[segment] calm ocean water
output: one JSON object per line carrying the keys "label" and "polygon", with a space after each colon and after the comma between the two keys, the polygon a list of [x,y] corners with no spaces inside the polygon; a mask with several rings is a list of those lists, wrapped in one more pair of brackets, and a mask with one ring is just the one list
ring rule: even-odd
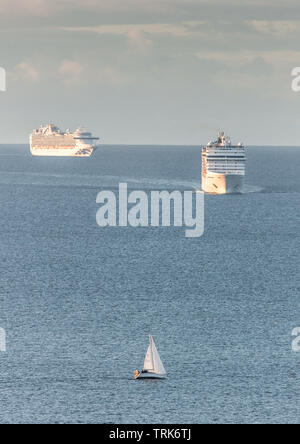
{"label": "calm ocean water", "polygon": [[[227,196],[206,196],[206,223],[204,236],[198,239],[186,239],[182,228],[139,229],[127,228],[100,229],[96,223],[96,195],[102,189],[113,189],[126,180],[133,189],[200,189],[200,149],[195,147],[103,147],[90,159],[63,159],[31,158],[27,146],[1,146],[0,151],[0,269],[0,326],[7,330],[7,354],[0,353],[0,423],[300,423],[300,355],[291,351],[292,330],[300,325],[300,283],[299,272],[300,250],[300,148],[248,148],[247,192],[243,195]],[[142,368],[150,328],[170,377],[164,381],[134,381],[132,375],[135,368]]]}

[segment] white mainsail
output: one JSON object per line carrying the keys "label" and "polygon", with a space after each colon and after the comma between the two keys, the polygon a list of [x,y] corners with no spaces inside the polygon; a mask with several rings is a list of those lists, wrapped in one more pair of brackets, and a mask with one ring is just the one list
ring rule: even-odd
{"label": "white mainsail", "polygon": [[150,344],[147,351],[144,363],[144,370],[149,370],[153,371],[154,369],[153,357],[152,353],[152,349],[151,344]]}
{"label": "white mainsail", "polygon": [[161,360],[153,339],[152,335],[149,335],[150,344],[148,348],[144,363],[144,370],[152,371],[153,372],[160,375],[166,375],[167,373],[165,369]]}

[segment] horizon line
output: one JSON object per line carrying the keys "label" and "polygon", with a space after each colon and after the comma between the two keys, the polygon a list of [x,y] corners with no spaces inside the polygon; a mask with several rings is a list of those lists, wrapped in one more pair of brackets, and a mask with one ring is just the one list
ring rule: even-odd
{"label": "horizon line", "polygon": [[[188,144],[184,145],[180,144],[162,144],[140,143],[142,144],[135,143],[131,144],[127,143],[104,143],[99,145],[99,147],[104,147],[108,146],[113,147],[166,147],[192,147],[199,148],[207,146],[207,143],[201,144]],[[300,148],[300,145],[269,145],[245,144],[246,148],[280,148],[284,147],[287,148]],[[7,145],[14,146],[18,145],[21,146],[30,146],[29,142],[24,143],[20,142],[0,142],[0,147]]]}

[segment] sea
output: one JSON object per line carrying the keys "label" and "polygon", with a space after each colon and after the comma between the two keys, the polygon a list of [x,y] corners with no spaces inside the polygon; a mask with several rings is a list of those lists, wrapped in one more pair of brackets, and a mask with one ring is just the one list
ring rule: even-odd
{"label": "sea", "polygon": [[[0,352],[0,424],[103,423],[109,424],[300,423],[300,354],[293,350],[293,330],[300,326],[300,147],[248,147],[245,191],[242,195],[205,196],[205,232],[200,238],[186,238],[182,227],[99,227],[96,222],[98,192],[105,190],[117,191],[119,183],[127,183],[129,190],[201,190],[201,148],[191,146],[102,146],[89,158],[31,158],[28,145],[0,145],[0,327],[6,331],[6,352]],[[166,380],[134,381],[133,370],[142,368],[150,331],[169,375]]]}

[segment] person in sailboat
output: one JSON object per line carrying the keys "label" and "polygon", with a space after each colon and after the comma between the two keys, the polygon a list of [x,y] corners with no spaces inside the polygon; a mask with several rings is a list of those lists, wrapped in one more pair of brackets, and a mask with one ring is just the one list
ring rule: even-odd
{"label": "person in sailboat", "polygon": [[138,379],[140,375],[140,372],[137,370],[135,370],[134,375],[134,379]]}
{"label": "person in sailboat", "polygon": [[164,379],[167,375],[166,371],[163,365],[159,355],[153,339],[152,335],[149,335],[149,346],[146,355],[144,363],[144,367],[142,371],[135,370],[134,375],[134,379],[141,379],[145,378],[152,379]]}

